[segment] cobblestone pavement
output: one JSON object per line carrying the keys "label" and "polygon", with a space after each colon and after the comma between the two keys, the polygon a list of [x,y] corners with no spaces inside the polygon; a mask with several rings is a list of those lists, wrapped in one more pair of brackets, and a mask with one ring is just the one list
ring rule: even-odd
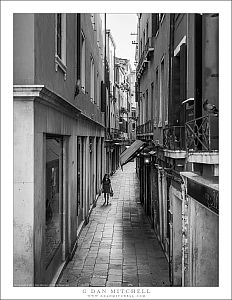
{"label": "cobblestone pavement", "polygon": [[143,208],[139,202],[139,186],[137,176],[135,172],[135,163],[131,162],[124,166],[123,171],[119,170],[111,177],[112,186],[114,191],[114,195],[110,200],[109,206],[103,204],[104,201],[102,195],[98,200],[96,208],[93,209],[89,222],[82,231],[74,257],[67,265],[57,286],[91,286],[95,287],[108,286],[117,286],[121,287],[134,286],[169,286],[168,265],[167,261],[152,229],[143,211]]}

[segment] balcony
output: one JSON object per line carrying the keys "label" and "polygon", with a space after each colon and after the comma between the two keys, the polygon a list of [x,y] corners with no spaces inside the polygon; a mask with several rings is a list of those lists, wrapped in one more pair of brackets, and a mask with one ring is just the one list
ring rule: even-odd
{"label": "balcony", "polygon": [[163,144],[165,149],[174,150],[174,151],[179,150],[188,150],[196,152],[200,152],[204,151],[208,152],[213,151],[218,151],[218,117],[214,116],[207,115],[202,117],[192,120],[186,123],[185,122],[185,126],[171,126],[163,130]]}
{"label": "balcony", "polygon": [[120,139],[121,137],[121,133],[119,129],[115,128],[110,128],[110,132],[112,140],[113,139]]}
{"label": "balcony", "polygon": [[192,163],[196,163],[212,165],[218,165],[218,117],[214,116],[207,115],[202,117],[195,119],[185,123],[185,126],[171,126],[163,130],[163,141],[165,156],[173,158],[184,158],[186,155],[186,151],[188,151],[188,162]]}
{"label": "balcony", "polygon": [[183,126],[171,126],[169,127],[164,129],[163,132],[163,145],[165,149],[174,150],[174,151],[179,150],[184,150],[185,148],[185,127]]}
{"label": "balcony", "polygon": [[145,135],[143,136],[153,135],[153,120],[150,120],[145,123],[141,125],[137,126],[136,131],[136,132],[138,136]]}
{"label": "balcony", "polygon": [[164,129],[163,132],[163,141],[164,153],[166,157],[178,159],[182,159],[186,157],[185,144],[185,127],[183,126],[168,126],[170,127]]}
{"label": "balcony", "polygon": [[185,125],[185,134],[186,148],[193,151],[198,152],[206,151],[207,152],[214,151],[219,149],[218,128],[218,117],[216,116],[207,115],[202,117],[201,117],[188,122]]}
{"label": "balcony", "polygon": [[119,124],[119,128],[120,132],[122,132],[127,133],[128,131],[128,122],[121,117],[120,116]]}
{"label": "balcony", "polygon": [[136,71],[137,75],[137,76],[139,79],[143,72],[146,67],[146,63],[151,59],[151,54],[153,53],[154,49],[152,46],[152,37],[149,37],[142,53],[139,60]]}

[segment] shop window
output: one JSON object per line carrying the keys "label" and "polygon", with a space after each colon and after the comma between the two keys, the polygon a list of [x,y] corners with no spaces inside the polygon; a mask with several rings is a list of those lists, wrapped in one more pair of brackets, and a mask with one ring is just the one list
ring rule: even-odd
{"label": "shop window", "polygon": [[89,170],[90,186],[90,206],[93,202],[94,198],[93,192],[94,188],[94,172],[95,174],[94,165],[94,137],[90,137],[89,140]]}
{"label": "shop window", "polygon": [[95,152],[96,150],[95,161],[95,178],[96,178],[95,182],[95,186],[96,194],[98,193],[98,181],[99,175],[98,168],[99,164],[98,166],[99,162],[99,139],[100,138],[96,137],[96,148]]}
{"label": "shop window", "polygon": [[46,214],[45,218],[46,222],[45,231],[45,257],[46,267],[48,266],[56,252],[62,242],[62,190],[63,180],[62,176],[63,170],[63,140],[61,137],[57,137],[47,136],[46,139],[46,205]]}
{"label": "shop window", "polygon": [[57,72],[58,70],[58,68],[63,71],[65,80],[66,78],[67,69],[66,62],[66,14],[55,14],[55,28],[56,32],[55,37],[55,67]]}
{"label": "shop window", "polygon": [[78,225],[79,225],[83,218],[83,201],[84,193],[83,188],[84,182],[83,178],[84,174],[84,138],[82,137],[77,137],[77,181],[77,209],[78,221]]}

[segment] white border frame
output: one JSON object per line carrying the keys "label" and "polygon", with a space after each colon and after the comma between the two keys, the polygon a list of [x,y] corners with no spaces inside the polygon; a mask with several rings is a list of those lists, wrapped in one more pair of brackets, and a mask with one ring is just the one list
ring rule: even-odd
{"label": "white border frame", "polygon": [[[79,288],[17,288],[12,286],[13,278],[13,220],[13,159],[13,91],[12,87],[13,79],[13,41],[12,37],[13,29],[13,13],[49,13],[59,12],[72,13],[76,12],[83,13],[90,12],[127,13],[147,12],[148,8],[155,11],[159,10],[165,13],[179,12],[187,13],[202,12],[219,13],[219,31],[220,63],[219,67],[220,73],[219,83],[220,88],[219,95],[223,105],[219,105],[220,113],[220,125],[219,129],[220,139],[220,197],[221,201],[220,206],[220,230],[219,238],[220,256],[220,286],[213,288],[208,287],[188,288],[148,288],[150,293],[145,294],[145,299],[185,299],[189,297],[193,299],[231,299],[231,274],[229,266],[231,266],[231,177],[230,169],[231,163],[231,71],[231,1],[191,1],[187,3],[182,1],[123,1],[123,6],[121,1],[57,1],[55,7],[53,1],[1,1],[1,18],[2,58],[2,84],[1,88],[2,104],[1,124],[2,144],[2,175],[2,201],[1,205],[2,211],[1,219],[2,249],[2,275],[1,290],[3,299],[87,299],[91,298],[91,289]],[[107,292],[112,288],[106,288]]]}

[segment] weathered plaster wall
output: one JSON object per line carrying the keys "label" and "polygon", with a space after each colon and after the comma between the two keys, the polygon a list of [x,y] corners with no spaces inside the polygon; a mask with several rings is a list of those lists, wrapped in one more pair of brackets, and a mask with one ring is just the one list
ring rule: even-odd
{"label": "weathered plaster wall", "polygon": [[[168,121],[167,113],[168,107],[168,103],[169,63],[169,45],[170,23],[170,14],[165,14],[164,18],[160,25],[157,35],[153,39],[152,44],[154,48],[154,55],[152,59],[148,62],[148,66],[144,72],[141,78],[140,83],[140,90],[144,105],[145,97],[142,96],[148,90],[148,103],[150,118],[151,116],[151,101],[153,101],[153,113],[152,113],[155,124],[154,135],[154,140],[158,140],[162,145],[163,135],[163,127],[166,121]],[[163,98],[164,100],[162,104],[162,121],[159,125],[160,106],[159,104],[160,102],[160,85],[161,63],[164,58],[164,79]],[[147,20],[149,21],[149,32],[148,36],[152,37],[151,36],[152,24],[152,14],[143,14],[142,16],[140,30],[139,29],[141,39]],[[156,91],[156,72],[158,69],[158,91]],[[153,90],[153,95],[151,95],[151,86],[152,82],[154,87]]]}
{"label": "weathered plaster wall", "polygon": [[15,13],[13,16],[13,76],[13,84],[33,84],[34,82],[34,39],[34,14],[27,14]]}
{"label": "weathered plaster wall", "polygon": [[34,205],[33,201],[34,195],[34,137],[33,133],[34,129],[33,102],[22,102],[20,103],[16,101],[14,104],[14,228],[14,276],[14,286],[33,286],[34,278],[34,236],[33,232],[34,224]]}
{"label": "weathered plaster wall", "polygon": [[182,245],[182,204],[181,193],[172,186],[171,186],[169,191],[170,203],[173,216],[173,234],[171,238],[172,238],[172,255],[173,259],[172,266],[173,286],[181,286],[182,278]]}
{"label": "weathered plaster wall", "polygon": [[219,216],[202,205],[193,198],[189,197],[189,227],[190,225],[189,234],[190,232],[189,241],[191,256],[190,254],[191,259],[189,267],[190,277],[192,286],[205,286],[203,287],[212,286],[219,286]]}
{"label": "weathered plaster wall", "polygon": [[75,14],[67,14],[66,21],[66,44],[67,42],[66,52],[67,77],[65,81],[64,77],[64,73],[59,67],[57,71],[55,69],[55,14],[43,14],[35,14],[35,51],[34,55],[35,59],[35,84],[42,84],[46,83],[46,87],[72,102],[74,101],[74,97],[75,85],[77,77],[76,72],[77,66],[76,62],[77,48],[77,30]]}

